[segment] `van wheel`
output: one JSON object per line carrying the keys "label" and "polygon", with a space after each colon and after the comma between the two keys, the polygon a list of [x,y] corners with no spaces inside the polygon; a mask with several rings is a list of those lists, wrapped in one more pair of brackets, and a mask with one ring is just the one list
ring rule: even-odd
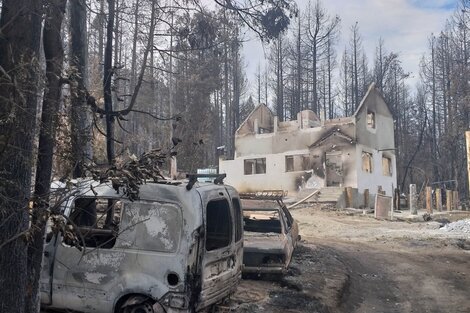
{"label": "van wheel", "polygon": [[156,313],[153,309],[153,305],[149,302],[146,302],[132,306],[127,306],[120,311],[123,313]]}

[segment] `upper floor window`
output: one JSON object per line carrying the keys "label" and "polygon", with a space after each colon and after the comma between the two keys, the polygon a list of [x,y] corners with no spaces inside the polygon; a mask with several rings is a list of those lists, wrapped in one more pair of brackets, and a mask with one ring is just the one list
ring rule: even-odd
{"label": "upper floor window", "polygon": [[376,127],[375,112],[368,110],[367,113],[367,127],[373,129],[377,128]]}
{"label": "upper floor window", "polygon": [[373,169],[373,161],[372,163],[373,158],[372,154],[368,152],[363,151],[362,154],[362,169],[363,171],[368,173],[372,173]]}
{"label": "upper floor window", "polygon": [[386,176],[392,176],[392,165],[391,158],[389,157],[383,156],[382,159],[382,163],[383,175]]}
{"label": "upper floor window", "polygon": [[247,175],[258,174],[262,174],[266,173],[266,158],[257,158],[255,159],[248,159],[244,160],[244,174]]}

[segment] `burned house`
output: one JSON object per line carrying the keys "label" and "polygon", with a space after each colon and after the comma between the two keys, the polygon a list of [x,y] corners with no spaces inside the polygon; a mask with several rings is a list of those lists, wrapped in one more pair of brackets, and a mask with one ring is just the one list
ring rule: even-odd
{"label": "burned house", "polygon": [[227,182],[243,192],[265,189],[283,189],[292,193],[304,189],[334,189],[343,190],[345,186],[354,188],[355,192],[361,194],[367,189],[373,195],[380,189],[390,196],[396,184],[396,164],[394,144],[394,127],[392,113],[373,83],[369,88],[353,116],[321,121],[310,109],[298,112],[296,120],[282,122],[263,104],[258,105],[235,132],[235,154],[233,160],[219,160],[219,172],[227,174]]}

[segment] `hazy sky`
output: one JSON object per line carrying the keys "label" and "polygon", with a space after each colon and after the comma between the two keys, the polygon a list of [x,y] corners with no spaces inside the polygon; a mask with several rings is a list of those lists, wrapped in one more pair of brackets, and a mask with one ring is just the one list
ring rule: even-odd
{"label": "hazy sky", "polygon": [[[444,28],[446,19],[450,17],[459,0],[322,0],[322,4],[332,16],[337,14],[341,19],[341,35],[337,47],[338,57],[340,58],[345,46],[349,41],[351,27],[357,20],[365,51],[369,60],[370,66],[375,54],[375,48],[380,37],[384,39],[387,51],[398,52],[405,71],[412,72],[412,77],[408,82],[413,85],[418,79],[419,61],[428,48],[428,38],[432,33],[437,34]],[[247,63],[247,74],[252,86],[255,82],[254,77],[258,62],[264,63],[264,51],[268,54],[268,46],[263,47],[253,34],[247,34],[246,38],[251,40],[244,45],[245,62]],[[308,0],[296,0],[300,8],[305,6]]]}

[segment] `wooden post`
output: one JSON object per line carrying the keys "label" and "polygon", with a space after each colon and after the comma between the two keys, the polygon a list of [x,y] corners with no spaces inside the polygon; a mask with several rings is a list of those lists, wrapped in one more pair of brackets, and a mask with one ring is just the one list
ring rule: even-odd
{"label": "wooden post", "polygon": [[347,207],[353,207],[353,194],[352,196],[353,191],[352,187],[346,187],[346,191]]}
{"label": "wooden post", "polygon": [[370,207],[369,204],[369,189],[365,189],[364,192],[364,206],[365,208]]}
{"label": "wooden post", "polygon": [[433,213],[432,206],[432,187],[428,186],[426,188],[426,209],[427,213],[431,214]]}
{"label": "wooden post", "polygon": [[453,208],[454,210],[458,210],[459,208],[459,200],[458,191],[453,191],[453,197],[452,195],[453,201]]}
{"label": "wooden post", "polygon": [[442,212],[442,196],[440,187],[437,187],[435,191],[435,196],[436,210],[440,212],[441,210]]}
{"label": "wooden post", "polygon": [[410,184],[409,204],[410,212],[411,214],[416,215],[417,215],[417,202],[416,189],[416,185],[414,184]]}
{"label": "wooden post", "polygon": [[452,209],[452,190],[446,190],[446,209],[447,211],[451,211]]}
{"label": "wooden post", "polygon": [[394,191],[394,200],[395,210],[398,211],[401,209],[400,198],[400,192],[399,188],[395,188]]}

